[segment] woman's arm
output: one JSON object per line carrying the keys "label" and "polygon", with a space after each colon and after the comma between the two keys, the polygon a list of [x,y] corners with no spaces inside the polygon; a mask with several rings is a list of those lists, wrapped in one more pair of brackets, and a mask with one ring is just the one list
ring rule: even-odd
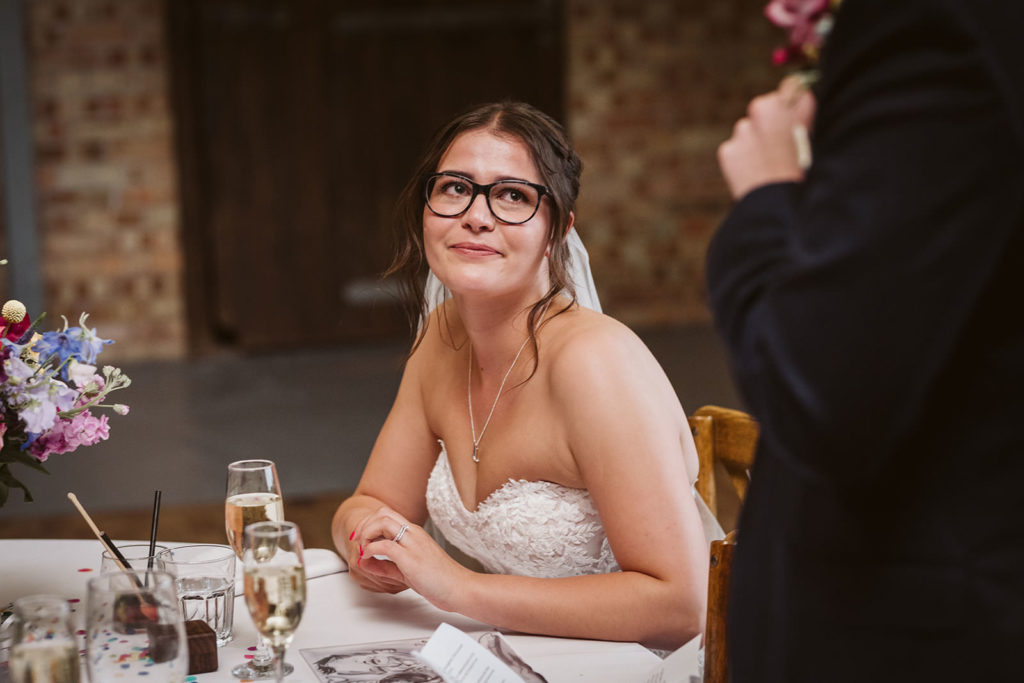
{"label": "woman's arm", "polygon": [[423,530],[413,524],[397,544],[390,540],[408,520],[388,510],[366,518],[357,533],[363,538],[383,538],[364,546],[365,555],[387,554],[395,563],[371,561],[372,571],[388,580],[405,582],[441,609],[457,612],[502,628],[553,635],[643,642],[658,647],[677,647],[702,630],[706,590],[707,547],[692,494],[680,436],[686,419],[663,371],[640,340],[626,328],[602,316],[601,324],[579,333],[563,353],[551,351],[555,367],[550,378],[555,419],[566,425],[566,437],[582,477],[596,504],[621,572],[556,579],[474,573],[450,560]]}
{"label": "woman's arm", "polygon": [[370,515],[391,511],[420,525],[426,519],[425,492],[429,472],[437,453],[437,445],[426,419],[421,393],[420,371],[424,350],[423,345],[407,362],[395,401],[376,441],[355,493],[338,507],[332,522],[332,536],[337,549],[349,561],[351,576],[365,588],[385,592],[398,592],[408,587],[404,582],[368,574],[361,567],[359,542],[351,538],[359,523]]}

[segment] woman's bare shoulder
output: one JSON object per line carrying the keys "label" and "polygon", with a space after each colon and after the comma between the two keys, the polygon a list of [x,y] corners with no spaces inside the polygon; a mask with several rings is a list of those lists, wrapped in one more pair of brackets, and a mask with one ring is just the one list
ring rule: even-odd
{"label": "woman's bare shoulder", "polygon": [[646,363],[653,358],[643,341],[626,325],[608,315],[587,309],[579,308],[565,312],[549,346],[553,368],[573,372],[583,370],[597,363],[629,364]]}

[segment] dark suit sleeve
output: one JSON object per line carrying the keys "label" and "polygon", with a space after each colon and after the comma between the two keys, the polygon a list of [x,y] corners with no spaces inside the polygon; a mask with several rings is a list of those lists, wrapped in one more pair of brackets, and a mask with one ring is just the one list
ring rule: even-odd
{"label": "dark suit sleeve", "polygon": [[716,325],[726,342],[738,385],[751,412],[762,422],[765,445],[803,475],[855,485],[897,455],[924,411],[929,392],[942,373],[1021,218],[1024,183],[1016,104],[1002,85],[1006,79],[980,36],[943,2],[845,0],[826,51],[813,139],[815,161],[803,183],[762,186],[738,202],[713,240],[708,257],[708,284]]}

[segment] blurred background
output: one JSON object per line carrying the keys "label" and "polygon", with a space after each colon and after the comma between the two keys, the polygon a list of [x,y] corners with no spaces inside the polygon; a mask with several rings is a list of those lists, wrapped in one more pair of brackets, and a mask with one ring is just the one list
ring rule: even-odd
{"label": "blurred background", "polygon": [[764,0],[321,0],[0,0],[0,254],[11,262],[0,270],[0,297],[24,300],[32,314],[46,310],[45,330],[85,312],[102,337],[116,339],[100,358],[123,368],[134,381],[118,398],[132,407],[128,417],[112,416],[109,441],[48,460],[49,475],[18,469],[36,501],[24,504],[18,490],[0,511],[0,537],[88,534],[65,497],[72,490],[115,538],[146,537],[154,488],[162,489],[167,534],[190,541],[213,514],[220,541],[225,464],[235,459],[267,456],[278,463],[290,518],[307,505],[314,535],[327,527],[330,511],[354,486],[393,397],[410,337],[390,284],[378,277],[390,259],[390,208],[435,128],[469,105],[509,97],[531,102],[564,122],[585,165],[577,218],[605,311],[637,330],[663,364],[688,412],[707,402],[740,408],[707,308],[703,264],[708,240],[730,204],[714,155],[751,96],[773,87],[782,75],[770,60],[782,36],[763,16]]}

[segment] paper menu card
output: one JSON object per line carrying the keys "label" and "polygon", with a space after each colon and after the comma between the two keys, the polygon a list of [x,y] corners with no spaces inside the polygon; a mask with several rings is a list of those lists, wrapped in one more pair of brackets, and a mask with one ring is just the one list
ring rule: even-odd
{"label": "paper menu card", "polygon": [[[442,624],[430,637],[315,648],[300,650],[302,656],[322,683],[352,683],[407,678],[427,683],[547,683],[547,679],[519,656],[511,647],[508,640],[495,631],[467,634],[447,624]],[[662,660],[650,655],[651,664],[619,671],[617,675],[602,677],[602,681],[614,680],[618,683],[699,683],[699,636]],[[550,681],[580,680],[578,671],[567,679],[565,667],[554,667],[562,672]]]}
{"label": "paper menu card", "polygon": [[322,683],[359,683],[382,680],[414,680],[426,683],[547,683],[545,679],[521,659],[498,632],[489,632],[471,636],[447,624],[443,624],[429,637],[301,649],[300,654]]}

